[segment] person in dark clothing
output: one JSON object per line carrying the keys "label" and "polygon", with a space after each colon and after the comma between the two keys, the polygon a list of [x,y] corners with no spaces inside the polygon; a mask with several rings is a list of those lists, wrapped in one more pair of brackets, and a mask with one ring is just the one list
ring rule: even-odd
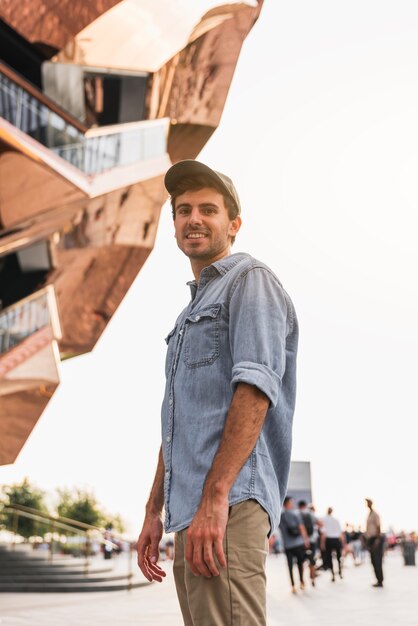
{"label": "person in dark clothing", "polygon": [[305,550],[310,548],[309,538],[299,512],[294,509],[294,503],[291,497],[287,496],[284,500],[283,509],[280,524],[280,528],[283,540],[290,578],[292,593],[296,593],[296,588],[293,573],[293,568],[294,560],[296,560],[299,574],[300,588],[303,590],[305,586],[304,583],[303,568],[306,555]]}
{"label": "person in dark clothing", "polygon": [[366,498],[366,503],[370,511],[367,519],[366,534],[367,546],[370,553],[373,568],[377,581],[372,587],[383,587],[383,582],[384,578],[383,573],[383,562],[384,540],[384,536],[381,532],[380,518],[376,511],[373,508],[373,500]]}

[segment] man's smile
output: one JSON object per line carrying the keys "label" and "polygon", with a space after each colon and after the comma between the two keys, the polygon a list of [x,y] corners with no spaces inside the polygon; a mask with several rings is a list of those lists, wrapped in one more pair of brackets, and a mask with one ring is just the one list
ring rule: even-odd
{"label": "man's smile", "polygon": [[198,239],[205,238],[207,237],[207,233],[197,232],[190,232],[192,233],[188,233],[186,236],[187,239]]}

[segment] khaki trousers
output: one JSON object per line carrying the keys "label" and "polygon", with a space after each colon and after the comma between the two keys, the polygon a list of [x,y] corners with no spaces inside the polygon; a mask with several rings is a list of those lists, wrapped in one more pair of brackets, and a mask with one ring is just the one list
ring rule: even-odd
{"label": "khaki trousers", "polygon": [[175,540],[174,577],[185,626],[266,626],[266,586],[265,563],[268,552],[268,544],[267,535],[270,529],[269,517],[264,509],[254,500],[248,500],[231,507],[223,544],[227,562],[227,569],[219,568],[220,576],[207,579],[202,576],[195,577],[185,559],[186,529],[176,533]]}

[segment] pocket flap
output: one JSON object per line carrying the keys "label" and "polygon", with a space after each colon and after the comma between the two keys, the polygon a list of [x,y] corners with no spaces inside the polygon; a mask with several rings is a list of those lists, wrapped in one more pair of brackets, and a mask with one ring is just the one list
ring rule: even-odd
{"label": "pocket flap", "polygon": [[166,344],[168,345],[170,341],[170,340],[175,333],[177,328],[177,325],[167,336],[165,339]]}
{"label": "pocket flap", "polygon": [[219,304],[215,304],[204,307],[200,309],[187,317],[187,321],[194,323],[199,321],[204,318],[210,318],[214,319],[218,316],[221,306],[220,302]]}

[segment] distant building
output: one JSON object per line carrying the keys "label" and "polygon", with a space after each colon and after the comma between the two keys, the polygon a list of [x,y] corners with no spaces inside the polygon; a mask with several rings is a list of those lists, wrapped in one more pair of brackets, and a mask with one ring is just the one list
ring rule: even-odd
{"label": "distant building", "polygon": [[308,504],[313,501],[312,495],[311,472],[311,467],[310,462],[302,462],[292,461],[291,465],[289,481],[287,495],[291,496],[295,500],[296,504],[300,500],[305,500]]}
{"label": "distant building", "polygon": [[91,351],[154,247],[161,207],[167,197],[162,178],[171,163],[184,158],[195,158],[218,126],[243,41],[259,15],[263,0],[231,0],[225,4],[217,0],[88,0],[23,0],[0,3],[0,466],[14,461],[59,383],[59,360]]}

